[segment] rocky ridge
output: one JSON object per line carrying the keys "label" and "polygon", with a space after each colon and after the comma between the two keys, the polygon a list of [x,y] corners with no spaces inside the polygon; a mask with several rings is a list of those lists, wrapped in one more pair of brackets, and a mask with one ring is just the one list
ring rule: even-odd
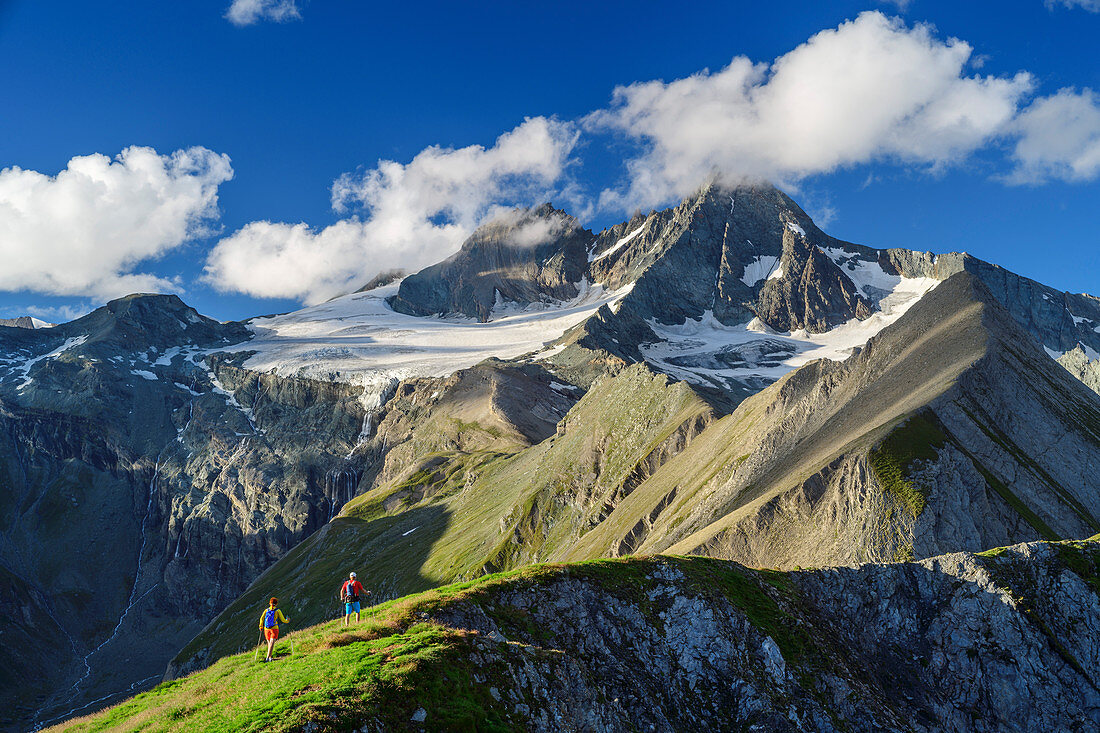
{"label": "rocky ridge", "polygon": [[[344,631],[336,621],[297,633],[297,654],[282,659],[280,679],[294,679],[290,690],[271,680],[241,701],[250,720],[268,720],[272,730],[337,731],[437,730],[464,727],[538,731],[715,730],[833,731],[1044,730],[1086,731],[1100,726],[1100,645],[1100,543],[1093,541],[1024,544],[977,554],[955,553],[918,562],[857,565],[785,572],[750,570],[734,563],[698,557],[656,557],[530,568],[416,596],[371,611],[361,628]],[[229,707],[212,703],[225,688],[248,689],[258,667],[238,657],[134,699],[112,716],[112,723],[124,727],[139,719],[156,731],[177,723],[198,730],[226,725]],[[320,671],[337,669],[346,655],[356,655],[362,674],[322,697]],[[272,705],[296,688],[302,703],[271,718]],[[103,723],[102,715],[59,728],[78,732]]]}

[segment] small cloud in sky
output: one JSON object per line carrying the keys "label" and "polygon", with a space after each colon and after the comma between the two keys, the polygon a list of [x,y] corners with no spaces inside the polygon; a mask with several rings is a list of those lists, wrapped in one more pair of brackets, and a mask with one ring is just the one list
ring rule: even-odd
{"label": "small cloud in sky", "polygon": [[1072,9],[1075,8],[1080,8],[1093,13],[1100,13],[1100,0],[1045,0],[1045,5],[1048,9],[1052,10],[1060,6]]}
{"label": "small cloud in sky", "polygon": [[1100,176],[1100,95],[1088,88],[1080,92],[1070,89],[1063,89],[1053,95],[1039,98],[1020,114],[1015,123],[1014,132],[1018,136],[1013,153],[1017,168],[1005,179],[1010,183],[1023,184],[1036,184],[1055,179],[1072,182],[1090,181]]}
{"label": "small cloud in sky", "polygon": [[91,303],[81,303],[52,306],[37,306],[33,305],[20,309],[7,309],[15,315],[28,315],[53,324],[65,323],[81,317],[95,309]]}
{"label": "small cloud in sky", "polygon": [[891,5],[897,8],[901,12],[907,12],[909,8],[912,4],[913,0],[877,0],[875,1],[882,5]]}
{"label": "small cloud in sky", "polygon": [[139,291],[180,291],[181,282],[134,269],[158,258],[190,240],[212,234],[212,224],[218,217],[218,186],[234,176],[229,157],[198,146],[163,156],[148,147],[128,147],[113,159],[100,154],[73,157],[65,169],[53,176],[12,166],[0,172],[0,290],[9,291],[27,290],[54,295],[111,298]]}
{"label": "small cloud in sky", "polygon": [[234,0],[224,16],[232,23],[240,27],[254,24],[261,21],[285,22],[301,19],[300,10],[296,0]]}
{"label": "small cloud in sky", "polygon": [[218,242],[207,258],[203,279],[221,291],[236,291],[259,297],[288,297],[312,304],[352,290],[378,272],[396,267],[417,268],[432,264],[453,252],[476,227],[518,201],[544,198],[563,177],[578,135],[574,125],[545,117],[534,117],[500,136],[492,147],[473,145],[457,149],[434,146],[424,149],[407,164],[384,160],[364,173],[343,175],[332,185],[333,210],[352,216],[316,231],[305,223],[253,222]]}

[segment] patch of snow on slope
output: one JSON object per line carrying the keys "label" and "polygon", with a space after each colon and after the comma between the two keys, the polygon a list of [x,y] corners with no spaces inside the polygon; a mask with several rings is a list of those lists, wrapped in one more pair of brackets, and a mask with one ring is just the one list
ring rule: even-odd
{"label": "patch of snow on slope", "polygon": [[792,231],[798,234],[804,238],[805,236],[805,232],[803,228],[796,223],[792,222],[787,222],[787,227]]}
{"label": "patch of snow on slope", "polygon": [[[779,261],[778,257],[765,255],[756,257],[750,262],[744,266],[744,271],[741,277],[741,281],[750,287],[754,286],[762,280],[775,278],[776,267]],[[778,277],[781,277],[782,269],[780,266]]]}
{"label": "patch of snow on slope", "polygon": [[150,381],[156,381],[160,378],[154,373],[146,370],[140,370],[134,369],[131,373],[135,375],[143,378]]}
{"label": "patch of snow on slope", "polygon": [[156,365],[165,366],[169,366],[176,355],[177,356],[182,351],[182,347],[175,346],[169,348],[153,363]]}
{"label": "patch of snow on slope", "polygon": [[12,372],[22,372],[24,379],[16,389],[21,389],[29,384],[32,380],[29,374],[31,368],[40,361],[55,358],[68,350],[76,347],[84,343],[88,338],[87,334],[67,339],[63,344],[49,353],[32,358],[24,362],[22,366]]}
{"label": "patch of snow on slope", "polygon": [[513,303],[502,303],[493,309],[488,323],[465,317],[417,317],[394,312],[386,300],[397,293],[400,280],[367,292],[355,293],[284,315],[252,320],[250,327],[257,335],[251,340],[228,348],[233,351],[255,351],[244,363],[244,367],[257,371],[360,384],[369,392],[380,391],[393,380],[417,376],[445,376],[493,356],[505,359],[540,350],[604,305],[614,305],[629,292],[629,286],[609,293],[601,286],[581,281],[578,296],[568,302],[538,303],[523,307]]}
{"label": "patch of snow on slope", "polygon": [[211,388],[213,392],[223,397],[228,405],[236,409],[243,414],[254,434],[266,434],[256,424],[252,408],[244,406],[238,401],[233,392],[225,388],[213,371],[208,369],[208,377],[211,383]]}
{"label": "patch of snow on slope", "polygon": [[640,346],[644,358],[657,368],[678,378],[704,385],[725,387],[741,384],[760,388],[805,364],[820,358],[843,361],[872,337],[899,318],[939,281],[929,278],[896,278],[898,284],[878,301],[878,309],[866,320],[853,319],[824,333],[814,334],[801,330],[790,333],[777,333],[755,318],[747,324],[726,326],[715,319],[709,310],[699,320],[689,319],[680,325],[668,326],[653,320],[647,321],[661,341]]}
{"label": "patch of snow on slope", "polygon": [[644,230],[647,222],[646,222],[629,234],[620,239],[612,246],[603,252],[597,255],[589,254],[589,262],[593,262],[601,260],[613,254],[628,244]]}
{"label": "patch of snow on slope", "polygon": [[899,287],[923,289],[925,293],[936,281],[930,278],[907,278],[887,273],[877,261],[862,259],[863,255],[849,252],[839,248],[827,248],[822,250],[850,279],[862,296],[875,303],[896,292]]}
{"label": "patch of snow on slope", "polygon": [[1100,359],[1100,353],[1088,345],[1083,343],[1084,342],[1079,342],[1079,344],[1083,350],[1088,360],[1093,361]]}

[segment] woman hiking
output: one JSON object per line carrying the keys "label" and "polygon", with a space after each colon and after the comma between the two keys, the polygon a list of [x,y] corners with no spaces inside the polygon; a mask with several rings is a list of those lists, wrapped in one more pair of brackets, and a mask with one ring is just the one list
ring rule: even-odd
{"label": "woman hiking", "polygon": [[275,643],[279,635],[279,622],[288,624],[289,621],[278,608],[278,598],[272,597],[269,602],[269,607],[261,614],[260,621],[260,628],[264,633],[267,640],[267,653],[266,658],[262,661],[267,662],[273,661],[273,651]]}

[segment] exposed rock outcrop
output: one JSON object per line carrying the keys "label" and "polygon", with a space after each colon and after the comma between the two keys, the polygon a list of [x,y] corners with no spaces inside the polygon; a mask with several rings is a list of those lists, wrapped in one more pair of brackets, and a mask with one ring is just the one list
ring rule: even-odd
{"label": "exposed rock outcrop", "polygon": [[545,204],[535,209],[514,211],[479,228],[451,258],[404,279],[391,303],[395,310],[414,315],[432,315],[442,313],[460,313],[486,321],[495,304],[509,302],[525,305],[550,299],[565,301],[578,295],[577,285],[587,272],[587,247],[593,235],[567,214]]}
{"label": "exposed rock outcrop", "polygon": [[[256,718],[278,709],[279,722],[294,730],[331,731],[449,730],[459,728],[537,731],[585,730],[602,732],[711,730],[826,731],[1085,731],[1100,728],[1100,542],[1026,543],[979,554],[955,553],[918,562],[856,565],[790,572],[754,571],[730,562],[696,557],[653,557],[530,568],[412,597],[370,613],[362,627],[345,630],[335,621],[297,633],[297,653],[278,662],[303,696],[300,704],[285,708],[286,691],[263,686],[233,707],[234,714]],[[134,701],[114,715],[116,725],[169,715],[182,727],[212,727],[224,719],[225,688],[251,685],[268,671],[235,659]],[[341,684],[337,689],[320,677],[338,668]]]}

